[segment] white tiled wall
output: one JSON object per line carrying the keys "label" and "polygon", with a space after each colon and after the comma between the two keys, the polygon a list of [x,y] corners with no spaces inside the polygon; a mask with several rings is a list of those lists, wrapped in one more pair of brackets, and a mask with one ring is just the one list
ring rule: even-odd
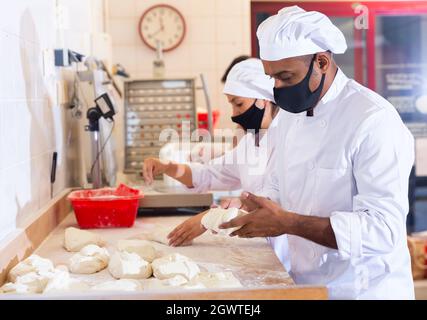
{"label": "white tiled wall", "polygon": [[[89,55],[87,43],[90,33],[102,31],[103,25],[102,10],[103,0],[0,0],[0,183],[0,240],[17,227],[31,214],[35,213],[50,200],[50,172],[52,153],[58,151],[58,166],[54,194],[59,192],[72,183],[73,163],[69,160],[72,147],[68,142],[73,138],[71,128],[73,124],[68,111],[57,104],[56,87],[62,74],[52,66],[45,74],[43,64],[43,50],[63,45]],[[65,8],[65,24],[60,24],[57,7]]]}
{"label": "white tiled wall", "polygon": [[[204,73],[208,82],[211,99],[211,105],[221,111],[221,121],[218,127],[228,127],[232,126],[230,119],[230,108],[222,92],[223,87],[220,80],[225,70],[229,64],[236,56],[250,53],[250,0],[166,0],[162,1],[154,0],[107,0],[108,10],[107,31],[112,35],[113,47],[113,62],[123,64],[133,78],[152,78],[152,62],[155,56],[154,52],[144,45],[138,34],[138,21],[143,12],[154,4],[165,3],[173,6],[180,10],[186,20],[187,33],[182,45],[173,51],[164,54],[167,77],[198,77],[200,73]],[[205,109],[204,93],[200,91],[197,96],[198,107]],[[197,85],[201,85],[200,80]]]}

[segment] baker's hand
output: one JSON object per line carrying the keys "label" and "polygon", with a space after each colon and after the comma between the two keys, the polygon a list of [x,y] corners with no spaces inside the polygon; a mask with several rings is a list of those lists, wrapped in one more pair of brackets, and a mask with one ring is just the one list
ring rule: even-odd
{"label": "baker's hand", "polygon": [[286,224],[291,221],[290,220],[293,214],[282,209],[279,204],[276,203],[267,198],[256,196],[250,193],[245,193],[241,195],[256,205],[259,208],[243,216],[234,219],[221,225],[219,229],[224,229],[236,227],[242,227],[229,235],[231,236],[237,236],[245,238],[259,237],[278,236],[287,232]]}
{"label": "baker's hand", "polygon": [[155,158],[148,158],[144,160],[143,169],[143,176],[144,180],[148,185],[152,184],[156,175],[164,174],[167,170],[170,162],[163,162],[159,159]]}
{"label": "baker's hand", "polygon": [[179,225],[167,236],[169,240],[169,246],[178,246],[187,244],[197,237],[203,234],[207,230],[201,223],[202,218],[208,211],[204,211],[188,219]]}
{"label": "baker's hand", "polygon": [[242,205],[241,204],[241,209],[242,209],[248,212],[251,212],[259,208],[259,204],[256,202],[250,197],[248,197],[249,193],[247,192],[244,192],[241,194],[240,201]]}
{"label": "baker's hand", "polygon": [[242,207],[242,203],[240,199],[241,198],[231,197],[229,198],[222,198],[220,202],[220,207],[224,209],[231,208],[240,208]]}

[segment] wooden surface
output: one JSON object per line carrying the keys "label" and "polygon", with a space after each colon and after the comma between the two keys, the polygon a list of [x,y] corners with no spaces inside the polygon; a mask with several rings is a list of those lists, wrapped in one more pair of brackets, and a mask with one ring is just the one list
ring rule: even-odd
{"label": "wooden surface", "polygon": [[[242,283],[247,288],[258,288],[264,286],[285,286],[294,284],[292,279],[285,270],[264,238],[246,239],[214,235],[207,233],[194,240],[192,246],[180,247],[171,247],[158,243],[154,243],[159,256],[175,252],[180,253],[192,259],[201,267],[202,271],[216,272],[223,271],[231,271]],[[115,251],[115,247],[118,240],[140,238],[144,233],[149,232],[159,226],[172,228],[187,218],[185,217],[149,217],[145,218],[138,218],[133,228],[103,229],[89,230],[100,234],[107,242],[106,247],[111,254]],[[70,214],[51,234],[35,252],[39,255],[52,260],[55,265],[62,264],[67,265],[69,259],[73,254],[63,248],[64,229],[71,226],[78,227],[74,215]],[[92,285],[104,281],[113,279],[107,269],[92,275],[75,275],[77,277],[87,281]]]}
{"label": "wooden surface", "polygon": [[29,216],[20,224],[16,230],[0,243],[0,285],[6,281],[7,275],[10,269],[18,263],[33,253],[33,252],[70,212],[71,206],[69,202],[66,198],[71,189],[66,189],[50,201],[45,207]]}
{"label": "wooden surface", "polygon": [[[232,289],[204,289],[192,290],[174,289],[162,291],[120,292],[91,292],[55,295],[23,295],[19,296],[1,295],[0,299],[163,299],[206,299],[210,300],[221,299],[327,299],[327,291],[325,287],[319,286],[296,286],[275,255],[272,249],[263,238],[253,239],[244,239],[213,235],[206,233],[194,241],[193,246],[173,248],[165,245],[155,243],[159,256],[173,252],[178,252],[195,260],[203,271],[231,271],[243,284],[244,288]],[[42,212],[37,215],[27,227],[13,235],[14,239],[0,248],[0,258],[3,280],[9,269],[32,253],[37,246],[35,253],[43,257],[51,259],[55,265],[63,264],[68,265],[68,260],[73,254],[63,249],[64,229],[70,226],[77,226],[74,214],[65,215],[69,210],[69,203],[65,200],[69,190],[55,200]],[[103,236],[107,242],[106,246],[110,253],[114,253],[117,240],[124,239],[139,238],[145,232],[149,232],[158,226],[172,227],[183,221],[187,217],[147,217],[138,218],[133,228],[119,229],[100,229],[90,230]],[[72,275],[74,277],[82,279],[93,285],[108,280],[113,280],[107,269],[92,275]],[[40,244],[42,238],[46,239]]]}

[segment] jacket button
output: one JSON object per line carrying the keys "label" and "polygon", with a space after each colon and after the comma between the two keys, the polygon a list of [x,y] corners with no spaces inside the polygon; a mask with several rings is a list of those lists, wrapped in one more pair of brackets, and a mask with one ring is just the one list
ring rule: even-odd
{"label": "jacket button", "polygon": [[309,162],[307,166],[309,170],[313,170],[315,166],[313,162]]}

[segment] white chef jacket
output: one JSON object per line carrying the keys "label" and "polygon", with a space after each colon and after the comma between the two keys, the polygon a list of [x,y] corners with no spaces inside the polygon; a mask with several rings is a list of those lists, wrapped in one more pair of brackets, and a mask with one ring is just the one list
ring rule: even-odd
{"label": "white chef jacket", "polygon": [[[190,191],[200,193],[212,190],[236,190],[241,189],[256,194],[263,194],[267,167],[271,167],[272,156],[275,152],[274,141],[274,136],[277,129],[277,120],[281,111],[279,111],[267,130],[264,131],[259,142],[259,146],[256,146],[254,134],[249,133],[245,134],[235,148],[227,152],[222,156],[211,160],[208,164],[192,163],[188,163],[192,173],[192,179],[194,188],[186,188]],[[291,265],[289,259],[287,235],[283,235],[276,237],[268,237],[267,240],[272,246],[275,252],[287,271],[290,271]]]}
{"label": "white chef jacket", "polygon": [[280,203],[281,207],[289,211],[304,215],[329,217],[337,242],[338,250],[325,247],[300,237],[288,235],[292,277],[297,284],[327,285],[331,299],[414,299],[414,292],[410,260],[406,237],[406,218],[408,210],[408,179],[414,160],[414,139],[393,106],[379,95],[345,76],[339,69],[332,85],[315,108],[313,117],[307,117],[305,113],[295,114],[284,112],[279,115],[276,148],[275,168],[266,183],[265,193]]}

